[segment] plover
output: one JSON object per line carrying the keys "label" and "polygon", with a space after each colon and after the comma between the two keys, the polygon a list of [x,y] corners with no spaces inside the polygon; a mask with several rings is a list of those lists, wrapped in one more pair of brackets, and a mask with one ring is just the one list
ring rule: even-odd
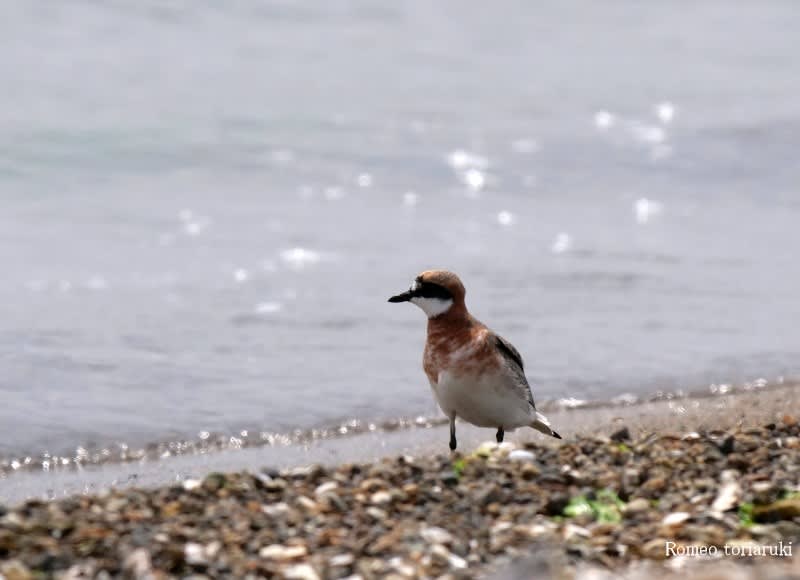
{"label": "plover", "polygon": [[547,418],[536,410],[532,393],[524,372],[523,359],[515,347],[475,318],[468,312],[465,302],[465,288],[456,274],[443,270],[428,270],[418,275],[407,291],[389,298],[389,303],[411,302],[423,310],[428,317],[427,336],[423,358],[423,366],[437,402],[450,421],[450,450],[456,450],[455,419],[460,419],[477,426],[497,429],[496,438],[498,443],[503,441],[504,432],[527,426],[559,439],[560,435],[552,429]]}

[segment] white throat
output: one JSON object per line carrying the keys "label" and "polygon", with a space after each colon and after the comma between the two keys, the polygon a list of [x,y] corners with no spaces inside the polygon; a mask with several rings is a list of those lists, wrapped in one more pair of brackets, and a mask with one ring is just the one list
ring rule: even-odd
{"label": "white throat", "polygon": [[428,318],[432,318],[440,315],[446,312],[454,304],[452,299],[431,298],[419,297],[410,298],[410,301],[424,311]]}

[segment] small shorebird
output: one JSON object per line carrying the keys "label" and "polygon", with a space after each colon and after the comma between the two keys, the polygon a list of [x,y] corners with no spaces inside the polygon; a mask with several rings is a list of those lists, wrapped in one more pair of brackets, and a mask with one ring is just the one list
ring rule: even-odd
{"label": "small shorebird", "polygon": [[427,336],[423,359],[423,367],[440,408],[448,416],[450,423],[450,450],[456,450],[455,421],[457,417],[476,426],[497,428],[496,439],[502,443],[505,432],[527,425],[545,434],[561,439],[560,435],[552,429],[547,418],[536,410],[530,387],[525,376],[523,359],[515,347],[470,315],[465,304],[465,288],[456,274],[443,270],[429,270],[417,276],[409,290],[388,299],[390,303],[411,302],[423,310],[428,317]]}

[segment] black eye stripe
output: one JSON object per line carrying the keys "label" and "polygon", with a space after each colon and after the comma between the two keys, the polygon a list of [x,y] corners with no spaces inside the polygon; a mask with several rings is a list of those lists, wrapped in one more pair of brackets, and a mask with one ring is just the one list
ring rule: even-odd
{"label": "black eye stripe", "polygon": [[426,282],[418,283],[418,286],[414,292],[414,296],[425,298],[435,298],[445,300],[452,300],[452,294],[444,287],[434,283]]}

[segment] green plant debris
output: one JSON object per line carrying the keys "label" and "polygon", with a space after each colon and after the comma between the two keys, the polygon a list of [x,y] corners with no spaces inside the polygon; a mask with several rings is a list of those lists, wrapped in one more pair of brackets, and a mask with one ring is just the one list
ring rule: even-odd
{"label": "green plant debris", "polygon": [[456,477],[460,479],[463,473],[466,466],[466,459],[460,458],[453,462],[453,470]]}
{"label": "green plant debris", "polygon": [[590,515],[597,521],[603,523],[619,523],[622,519],[622,509],[625,504],[613,490],[604,489],[597,492],[593,500],[583,495],[572,498],[568,504],[563,510],[563,514],[568,517],[577,517],[586,515]]}
{"label": "green plant debris", "polygon": [[738,511],[739,520],[741,525],[745,527],[749,527],[754,525],[755,521],[753,516],[754,504],[750,502],[740,504]]}

